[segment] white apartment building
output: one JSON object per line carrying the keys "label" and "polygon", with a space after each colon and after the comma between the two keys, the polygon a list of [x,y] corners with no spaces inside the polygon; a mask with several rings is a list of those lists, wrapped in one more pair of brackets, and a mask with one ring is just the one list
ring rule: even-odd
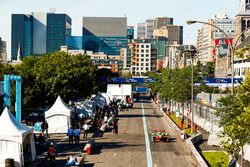
{"label": "white apartment building", "polygon": [[[223,32],[222,32],[218,29],[212,26],[205,24],[204,23],[203,27],[198,30],[197,40],[198,58],[203,64],[210,62],[215,60],[216,56],[227,56],[228,47],[227,40],[227,39]],[[234,35],[234,19],[229,18],[226,14],[216,14],[213,18],[208,20],[207,22],[216,26],[223,30],[226,33],[230,39],[233,39]],[[213,49],[216,49],[216,45],[219,49],[215,50]]]}
{"label": "white apartment building", "polygon": [[149,43],[134,43],[132,48],[131,51],[131,74],[136,75],[141,75],[146,72],[151,71],[151,44]]}

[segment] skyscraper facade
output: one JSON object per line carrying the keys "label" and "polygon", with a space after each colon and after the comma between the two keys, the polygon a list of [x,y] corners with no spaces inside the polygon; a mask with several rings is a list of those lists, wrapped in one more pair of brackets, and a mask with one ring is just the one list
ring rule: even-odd
{"label": "skyscraper facade", "polygon": [[17,60],[20,55],[20,59],[30,55],[40,55],[45,53],[59,51],[61,46],[66,44],[66,38],[71,35],[71,18],[65,14],[60,14],[39,12],[35,12],[31,14],[12,14],[11,45],[11,60]]}
{"label": "skyscraper facade", "polygon": [[134,26],[127,26],[127,38],[129,41],[130,42],[133,38],[134,40]]}
{"label": "skyscraper facade", "polygon": [[120,56],[120,49],[123,48],[127,48],[128,41],[127,36],[127,18],[125,17],[83,17],[83,44],[82,48],[85,50],[90,50],[94,52],[104,52],[105,54],[112,55]]}
{"label": "skyscraper facade", "polygon": [[34,55],[38,55],[46,53],[46,45],[47,27],[47,13],[43,12],[32,12],[32,16],[33,32],[33,53]]}
{"label": "skyscraper facade", "polygon": [[69,50],[82,50],[82,36],[70,36],[66,37],[66,44]]}
{"label": "skyscraper facade", "polygon": [[169,25],[173,25],[173,18],[167,17],[157,17],[159,18],[155,18],[154,21],[154,29],[159,29],[164,26]]}
{"label": "skyscraper facade", "polygon": [[[227,75],[227,67],[229,63],[229,59],[227,57],[228,49],[228,45],[230,41],[228,41],[226,36],[219,30],[213,26],[205,25],[203,27],[198,30],[197,43],[197,49],[199,50],[198,55],[199,61],[204,64],[208,63],[206,62],[216,61],[216,68],[215,73],[217,77],[226,77]],[[230,39],[233,39],[234,35],[234,19],[229,18],[226,14],[217,14],[213,18],[208,20],[208,23],[215,25],[222,29],[227,34]]]}
{"label": "skyscraper facade", "polygon": [[153,30],[154,30],[153,28],[154,20],[150,19],[146,20],[145,22],[139,23],[137,25],[137,39],[149,39],[153,38]]}
{"label": "skyscraper facade", "polygon": [[28,56],[31,54],[32,54],[33,44],[33,36],[32,34],[33,30],[32,19],[31,15],[19,14],[12,14],[12,20],[11,39],[11,59],[13,60],[17,60],[17,55],[20,55],[21,58]]}
{"label": "skyscraper facade", "polygon": [[3,41],[0,36],[0,63],[5,64],[7,61],[6,44],[6,41]]}
{"label": "skyscraper facade", "polygon": [[64,14],[62,14],[48,13],[47,16],[47,38],[46,36],[47,53],[54,52],[60,50],[61,46],[66,45],[66,38],[70,36],[71,36],[71,19],[68,15]]}

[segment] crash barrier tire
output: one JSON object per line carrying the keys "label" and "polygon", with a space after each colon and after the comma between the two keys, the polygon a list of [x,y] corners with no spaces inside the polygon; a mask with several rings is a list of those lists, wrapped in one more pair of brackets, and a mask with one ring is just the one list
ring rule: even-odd
{"label": "crash barrier tire", "polygon": [[88,140],[88,141],[84,148],[84,152],[89,155],[90,155],[95,143],[95,139],[92,139]]}
{"label": "crash barrier tire", "polygon": [[5,167],[14,167],[14,159],[8,158],[9,159],[5,159]]}

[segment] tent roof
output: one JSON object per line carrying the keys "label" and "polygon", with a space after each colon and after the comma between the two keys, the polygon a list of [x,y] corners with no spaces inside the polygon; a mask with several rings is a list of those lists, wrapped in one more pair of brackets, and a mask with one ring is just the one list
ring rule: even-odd
{"label": "tent roof", "polygon": [[17,142],[22,143],[24,139],[27,134],[32,133],[33,130],[30,128],[29,128],[21,123],[9,112],[7,108],[6,107],[1,115],[0,120],[0,140],[6,140],[13,141]]}
{"label": "tent roof", "polygon": [[54,115],[61,115],[70,116],[71,110],[71,108],[65,104],[63,100],[62,100],[60,96],[58,96],[55,102],[51,108],[45,112],[45,118],[46,118],[50,117]]}

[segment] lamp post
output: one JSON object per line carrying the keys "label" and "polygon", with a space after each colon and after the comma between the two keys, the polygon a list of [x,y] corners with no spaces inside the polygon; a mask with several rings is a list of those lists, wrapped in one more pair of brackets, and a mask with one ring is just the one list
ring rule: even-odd
{"label": "lamp post", "polygon": [[237,45],[238,42],[245,32],[249,30],[250,28],[250,27],[248,27],[243,31],[241,33],[235,41],[234,46],[230,41],[230,39],[227,33],[219,27],[214,24],[207,22],[192,20],[188,20],[185,22],[189,25],[193,24],[198,23],[209,25],[216,28],[217,29],[225,35],[227,40],[228,40],[229,46],[230,51],[229,49],[229,51],[231,59],[230,61],[231,65],[231,94],[234,95],[234,55],[235,49]]}
{"label": "lamp post", "polygon": [[[196,49],[191,49],[193,50],[185,50],[183,51],[190,54],[191,62],[191,107],[190,112],[191,110],[190,114],[191,112],[191,132],[193,135],[194,131],[194,80],[193,82],[194,78],[193,74],[194,72],[194,62],[193,64],[195,53],[196,55],[197,51]],[[188,117],[187,118],[188,120]]]}

